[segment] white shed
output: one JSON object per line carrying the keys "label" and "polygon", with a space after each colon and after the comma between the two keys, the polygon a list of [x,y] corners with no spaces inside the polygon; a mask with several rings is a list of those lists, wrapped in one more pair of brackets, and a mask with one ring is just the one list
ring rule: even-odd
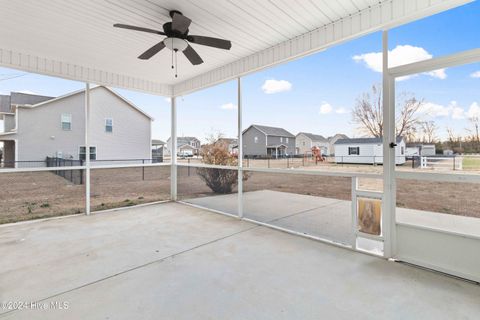
{"label": "white shed", "polygon": [[[347,163],[370,164],[383,164],[383,145],[382,138],[356,138],[352,139],[340,139],[336,141],[334,145],[335,151],[335,163]],[[397,145],[395,148],[395,161],[397,165],[401,165],[406,162],[405,151],[405,140],[401,137],[397,137]]]}

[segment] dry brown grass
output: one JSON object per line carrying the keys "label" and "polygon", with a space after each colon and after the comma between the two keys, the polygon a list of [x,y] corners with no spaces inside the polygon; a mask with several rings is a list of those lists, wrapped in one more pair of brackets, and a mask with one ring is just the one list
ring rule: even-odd
{"label": "dry brown grass", "polygon": [[[0,173],[0,223],[4,223],[48,217],[66,215],[84,212],[85,200],[85,185],[75,185],[51,172],[29,172],[27,173]],[[144,173],[142,168],[98,169],[92,170],[91,195],[92,211],[133,205],[170,199],[170,167],[145,167]],[[467,183],[444,183],[410,180],[397,180],[397,205],[400,207],[468,216],[480,217],[480,185]],[[254,172],[244,184],[245,192],[259,190],[272,190],[347,200],[351,200],[351,178],[290,174],[278,174]],[[215,195],[198,176],[195,168],[178,167],[178,192],[180,198],[188,198]],[[360,185],[370,190],[381,190],[381,180],[371,179],[366,180],[360,179]]]}

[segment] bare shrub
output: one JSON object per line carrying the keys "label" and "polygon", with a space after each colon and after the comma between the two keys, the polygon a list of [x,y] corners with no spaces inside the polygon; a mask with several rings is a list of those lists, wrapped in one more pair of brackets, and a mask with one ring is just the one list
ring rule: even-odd
{"label": "bare shrub", "polygon": [[[200,177],[213,192],[223,194],[231,194],[238,183],[238,170],[234,170],[214,168],[197,168],[197,173]],[[215,139],[211,138],[209,143],[203,146],[202,146],[200,154],[202,158],[202,162],[205,164],[231,166],[237,166],[238,162],[237,156],[233,154],[229,151],[228,145],[220,136]],[[242,180],[247,180],[248,176],[245,172]]]}

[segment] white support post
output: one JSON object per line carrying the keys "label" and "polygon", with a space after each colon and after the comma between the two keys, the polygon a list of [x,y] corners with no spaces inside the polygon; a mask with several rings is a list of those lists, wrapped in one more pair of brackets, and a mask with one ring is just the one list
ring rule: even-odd
{"label": "white support post", "polygon": [[388,74],[388,31],[384,30],[382,35],[383,55],[383,122],[384,126],[383,139],[383,147],[384,163],[383,167],[384,181],[384,195],[382,203],[382,232],[384,239],[384,257],[389,258],[394,257],[395,207],[395,153],[395,149],[389,145],[392,143],[396,144],[394,98],[394,79]]}
{"label": "white support post", "polygon": [[177,201],[177,120],[176,101],[176,97],[172,97],[171,100],[171,201]]}
{"label": "white support post", "polygon": [[85,174],[85,211],[86,215],[90,215],[91,210],[90,199],[90,143],[89,139],[90,105],[90,84],[86,82],[85,91],[85,167],[86,165]]}
{"label": "white support post", "polygon": [[352,228],[351,233],[352,231],[351,237],[352,235],[351,244],[352,247],[355,251],[357,248],[357,244],[356,246],[357,238],[358,223],[357,218],[357,197],[358,181],[358,177],[354,176],[351,179],[351,193],[352,201],[351,205],[352,205],[351,209],[352,215]]}
{"label": "white support post", "polygon": [[238,153],[237,157],[238,161],[238,217],[243,219],[243,148],[242,125],[243,127],[242,120],[242,104],[241,79],[240,76],[237,80],[237,107],[238,113],[237,118],[238,124],[237,122],[238,128],[238,149],[237,147]]}

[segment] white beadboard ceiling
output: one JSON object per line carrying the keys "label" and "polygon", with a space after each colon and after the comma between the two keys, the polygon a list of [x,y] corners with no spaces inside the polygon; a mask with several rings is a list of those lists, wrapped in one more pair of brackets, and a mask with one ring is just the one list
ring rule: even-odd
{"label": "white beadboard ceiling", "polygon": [[[71,79],[149,92],[168,96],[184,94],[303,55],[320,50],[339,42],[426,16],[469,2],[469,0],[390,0],[386,1],[364,0],[187,0],[31,0],[0,0],[0,65],[13,68]],[[205,62],[193,67],[183,55],[178,56],[178,68],[179,78],[175,78],[171,67],[171,52],[165,49],[146,62],[135,57],[161,40],[163,36],[114,28],[113,23],[123,23],[161,30],[163,23],[170,21],[168,13],[171,9],[179,10],[193,21],[189,33],[224,38],[232,41],[232,49],[228,51],[192,44]]]}

